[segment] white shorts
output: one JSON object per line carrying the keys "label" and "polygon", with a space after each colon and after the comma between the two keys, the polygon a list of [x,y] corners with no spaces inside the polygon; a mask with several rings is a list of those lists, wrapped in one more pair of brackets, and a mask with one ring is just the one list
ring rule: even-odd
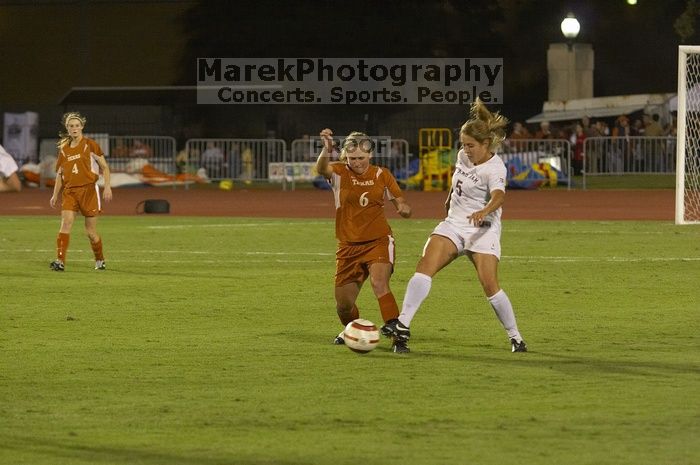
{"label": "white shorts", "polygon": [[7,178],[12,174],[18,171],[18,166],[16,162],[13,157],[6,152],[0,150],[0,177]]}
{"label": "white shorts", "polygon": [[466,230],[460,230],[450,223],[443,221],[433,230],[432,234],[443,236],[451,240],[456,246],[459,255],[464,255],[468,251],[493,255],[500,260],[501,251],[500,240],[500,233],[496,228],[490,227],[471,228]]}

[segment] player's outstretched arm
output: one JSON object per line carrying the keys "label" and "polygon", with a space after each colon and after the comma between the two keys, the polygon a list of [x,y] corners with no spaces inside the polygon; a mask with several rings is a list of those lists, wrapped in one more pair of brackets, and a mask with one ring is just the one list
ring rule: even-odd
{"label": "player's outstretched arm", "polygon": [[404,218],[408,218],[412,215],[412,210],[410,206],[403,197],[398,197],[393,199],[392,198],[392,202],[396,208],[397,212]]}
{"label": "player's outstretched arm", "polygon": [[319,133],[323,143],[323,148],[317,159],[316,167],[317,173],[329,179],[333,173],[329,163],[330,157],[333,151],[333,138],[332,140],[333,133],[331,129],[326,128]]}

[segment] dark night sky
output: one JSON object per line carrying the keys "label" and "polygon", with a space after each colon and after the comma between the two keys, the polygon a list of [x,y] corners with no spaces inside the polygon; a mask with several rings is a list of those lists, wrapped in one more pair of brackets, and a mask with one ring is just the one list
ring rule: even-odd
{"label": "dark night sky", "polygon": [[[574,12],[583,26],[578,41],[591,43],[595,51],[594,92],[596,96],[639,93],[676,92],[677,50],[680,40],[672,25],[685,8],[686,0],[639,0],[636,6],[628,6],[625,0],[553,1],[521,0],[468,1],[464,0],[369,0],[339,1],[328,0],[285,2],[268,0],[224,2],[210,1],[177,1],[47,0],[38,2],[0,1],[0,55],[5,63],[0,69],[0,107],[19,104],[54,104],[73,86],[116,86],[193,84],[196,56],[249,57],[255,56],[320,57],[344,56],[363,57],[429,57],[436,56],[467,57],[504,57],[505,70],[505,105],[516,111],[536,113],[547,96],[546,51],[549,43],[563,41],[558,25],[569,10]],[[699,41],[696,34],[688,42]]]}

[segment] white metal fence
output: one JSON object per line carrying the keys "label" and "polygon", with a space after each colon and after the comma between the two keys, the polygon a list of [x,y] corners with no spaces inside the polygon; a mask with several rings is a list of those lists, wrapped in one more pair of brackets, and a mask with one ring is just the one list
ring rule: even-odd
{"label": "white metal fence", "polygon": [[658,137],[630,136],[628,137],[594,137],[585,139],[583,154],[584,160],[583,187],[586,188],[586,177],[600,175],[647,174],[675,174],[676,137]]}
{"label": "white metal fence", "polygon": [[[185,166],[181,168],[188,172],[198,172],[206,175],[209,180],[216,181],[223,179],[231,179],[248,183],[260,181],[269,181],[275,178],[276,174],[270,171],[280,167],[284,170],[285,164],[289,162],[286,141],[279,139],[191,139],[186,142],[183,162]],[[285,189],[287,184],[287,176],[282,176],[280,180]]]}
{"label": "white metal fence", "polygon": [[107,157],[111,170],[117,172],[136,172],[140,170],[144,160],[160,171],[169,175],[177,174],[176,162],[176,142],[173,137],[157,136],[97,136],[96,140],[101,146]]}
{"label": "white metal fence", "polygon": [[[411,157],[408,141],[401,139],[387,139],[386,148],[382,144],[378,144],[372,159],[372,163],[377,165],[387,167],[394,175],[398,179],[405,179],[407,176],[409,164]],[[322,147],[322,143],[319,137],[310,137],[312,138],[296,139],[291,142],[290,157],[289,161],[293,163],[312,163],[314,166]]]}
{"label": "white metal fence", "polygon": [[[567,184],[567,188],[571,189],[572,161],[572,154],[571,145],[569,141],[565,139],[506,139],[503,143],[499,153],[498,154],[507,165],[518,159],[523,167],[528,167],[534,164],[543,163],[548,163],[562,173],[562,181]],[[459,150],[461,144],[458,139],[455,144],[455,151]]]}

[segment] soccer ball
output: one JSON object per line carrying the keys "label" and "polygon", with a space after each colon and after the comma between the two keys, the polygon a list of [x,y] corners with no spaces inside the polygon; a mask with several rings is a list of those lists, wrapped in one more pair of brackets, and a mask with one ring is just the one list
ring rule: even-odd
{"label": "soccer ball", "polygon": [[364,319],[355,319],[346,326],[344,330],[344,335],[345,345],[351,350],[357,353],[365,354],[373,350],[379,344],[379,331],[375,324],[368,320]]}

